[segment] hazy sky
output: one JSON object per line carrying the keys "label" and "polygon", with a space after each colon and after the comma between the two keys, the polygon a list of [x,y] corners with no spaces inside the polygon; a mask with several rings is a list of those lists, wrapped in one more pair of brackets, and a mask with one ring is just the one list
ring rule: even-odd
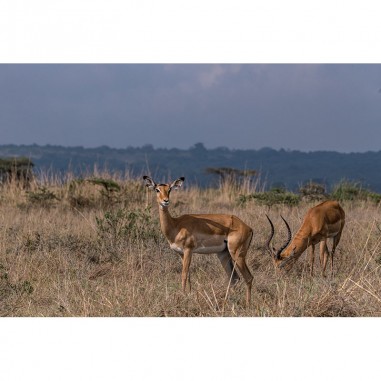
{"label": "hazy sky", "polygon": [[74,64],[53,65],[1,64],[0,69],[0,144],[47,144],[92,147],[103,145],[120,148],[150,144],[155,147],[188,148],[198,142],[204,143],[207,148],[222,147],[245,149],[258,149],[264,147],[295,149],[306,151],[333,150],[344,152],[360,152],[381,149],[381,65],[320,64],[274,65],[253,64],[237,65],[188,65],[134,64],[104,65]]}

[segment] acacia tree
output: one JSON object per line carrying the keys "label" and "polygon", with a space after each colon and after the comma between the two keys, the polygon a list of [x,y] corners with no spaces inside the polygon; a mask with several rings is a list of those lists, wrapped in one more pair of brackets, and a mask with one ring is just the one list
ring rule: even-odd
{"label": "acacia tree", "polygon": [[28,186],[30,182],[33,178],[33,171],[34,163],[32,163],[30,159],[23,157],[16,157],[12,158],[0,158],[0,184],[9,183],[7,182],[15,181],[22,184],[24,186]]}
{"label": "acacia tree", "polygon": [[226,186],[224,185],[235,187],[243,184],[245,180],[249,180],[258,174],[257,170],[247,169],[244,170],[227,167],[208,167],[205,172],[209,174],[214,174],[219,176],[221,185]]}

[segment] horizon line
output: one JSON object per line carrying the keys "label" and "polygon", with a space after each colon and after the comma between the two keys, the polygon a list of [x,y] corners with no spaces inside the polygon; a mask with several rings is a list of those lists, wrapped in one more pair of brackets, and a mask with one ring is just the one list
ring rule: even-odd
{"label": "horizon line", "polygon": [[187,148],[171,147],[155,147],[152,143],[147,143],[140,146],[127,146],[122,148],[114,147],[107,145],[102,145],[91,147],[86,147],[82,145],[64,145],[47,143],[43,144],[36,143],[22,144],[12,143],[0,144],[0,148],[9,146],[20,147],[57,147],[67,149],[74,149],[93,150],[102,149],[117,150],[140,149],[165,150],[176,150],[183,151],[198,150],[213,151],[217,150],[236,151],[265,151],[288,152],[316,153],[324,152],[327,153],[350,154],[380,153],[381,150],[354,151],[346,152],[334,150],[314,150],[304,151],[300,149],[283,148],[275,148],[267,146],[259,148],[230,148],[225,146],[221,146],[212,148],[205,147],[204,143],[198,142]]}

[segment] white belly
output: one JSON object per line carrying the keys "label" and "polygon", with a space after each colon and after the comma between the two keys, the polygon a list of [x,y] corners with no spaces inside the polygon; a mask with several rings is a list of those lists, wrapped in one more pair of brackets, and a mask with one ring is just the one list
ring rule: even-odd
{"label": "white belly", "polygon": [[178,253],[183,254],[183,248],[178,246],[174,243],[171,243],[170,246],[171,249]]}
{"label": "white belly", "polygon": [[[226,243],[224,242],[222,243],[209,246],[205,246],[201,245],[191,250],[195,253],[206,254],[219,253],[225,250],[226,248]],[[170,243],[170,248],[178,253],[183,254],[183,247],[178,246],[176,243]]]}
{"label": "white belly", "polygon": [[201,246],[194,249],[193,252],[203,254],[219,253],[225,250],[226,248],[226,244],[224,241],[223,243],[219,245],[209,246]]}

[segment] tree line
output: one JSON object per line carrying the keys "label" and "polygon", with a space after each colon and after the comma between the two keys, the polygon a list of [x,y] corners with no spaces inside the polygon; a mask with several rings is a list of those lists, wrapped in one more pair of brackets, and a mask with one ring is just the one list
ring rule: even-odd
{"label": "tree line", "polygon": [[[269,148],[241,150],[223,147],[208,149],[200,142],[188,149],[168,148],[155,148],[151,145],[119,149],[103,146],[95,148],[30,145],[0,145],[0,158],[7,159],[17,157],[28,158],[35,166],[33,171],[48,171],[63,174],[70,171],[79,176],[85,173],[92,173],[95,169],[116,172],[128,172],[135,177],[148,173],[158,179],[164,179],[185,176],[188,184],[202,186],[218,186],[222,176],[240,176],[245,174],[258,177],[267,189],[282,187],[291,190],[299,189],[303,184],[312,182],[324,185],[327,189],[342,181],[351,181],[377,192],[381,192],[381,152],[343,153],[327,151],[304,152],[295,150],[275,149]],[[220,169],[226,171],[221,174]]]}

